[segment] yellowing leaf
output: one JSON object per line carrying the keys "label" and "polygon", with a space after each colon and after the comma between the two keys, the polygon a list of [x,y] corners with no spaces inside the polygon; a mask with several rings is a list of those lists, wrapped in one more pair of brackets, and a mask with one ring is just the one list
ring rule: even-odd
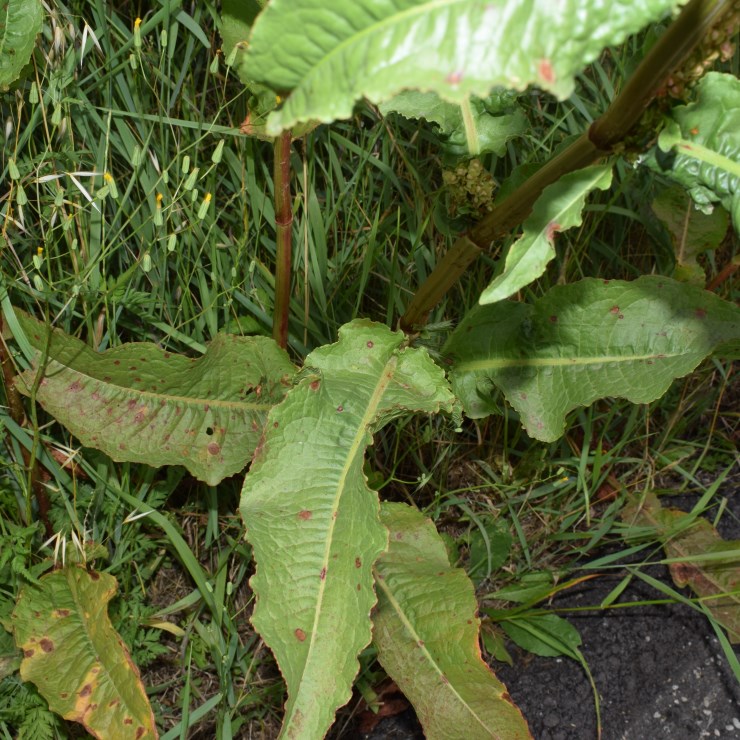
{"label": "yellowing leaf", "polygon": [[631,506],[624,511],[623,518],[637,525],[654,527],[669,559],[678,561],[669,564],[671,575],[678,588],[688,586],[699,596],[718,622],[724,626],[732,643],[740,645],[740,541],[724,541],[714,527],[703,517],[696,517],[687,523],[691,514],[674,508],[663,508],[654,493],[649,493],[640,507]]}
{"label": "yellowing leaf", "polygon": [[45,575],[40,580],[42,586],[28,585],[21,590],[13,616],[16,643],[24,655],[20,669],[22,679],[34,683],[53,711],[66,719],[81,723],[95,737],[107,740],[144,740],[158,737],[153,714],[137,670],[119,635],[114,630],[108,617],[107,608],[117,589],[116,579],[105,573],[89,572],[83,567],[72,565]]}

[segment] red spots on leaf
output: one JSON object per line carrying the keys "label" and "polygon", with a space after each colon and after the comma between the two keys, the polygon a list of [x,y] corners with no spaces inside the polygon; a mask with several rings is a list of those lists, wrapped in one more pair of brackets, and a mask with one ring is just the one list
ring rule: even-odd
{"label": "red spots on leaf", "polygon": [[355,560],[355,566],[356,568],[360,568],[362,566],[362,562],[360,557],[356,557]]}
{"label": "red spots on leaf", "polygon": [[320,385],[320,381],[319,380],[315,380],[311,382],[309,386],[310,390],[315,392],[319,389]]}
{"label": "red spots on leaf", "polygon": [[127,407],[129,410],[133,410],[136,406],[136,400],[132,399],[127,402]]}
{"label": "red spots on leaf", "polygon": [[522,392],[522,393],[519,394],[520,399],[523,400],[527,400],[528,396],[527,393]]}
{"label": "red spots on leaf", "polygon": [[372,341],[368,341],[367,343],[367,347],[369,348],[373,348],[374,347],[374,343]]}
{"label": "red spots on leaf", "polygon": [[423,640],[419,639],[417,642],[417,645],[420,647],[424,647],[425,644]]}
{"label": "red spots on leaf", "polygon": [[134,365],[128,367],[129,370],[134,371],[138,369],[138,366]]}
{"label": "red spots on leaf", "polygon": [[449,681],[446,676],[442,675],[441,676],[441,681],[445,684],[449,684]]}
{"label": "red spots on leaf", "polygon": [[558,319],[559,318],[555,315],[551,315],[548,320],[552,323],[557,323]]}
{"label": "red spots on leaf", "polygon": [[538,64],[538,75],[540,79],[546,83],[551,84],[555,81],[555,76],[551,61],[546,59],[541,59]]}
{"label": "red spots on leaf", "polygon": [[690,129],[690,133],[695,136],[699,134],[699,130],[698,127],[694,127]]}
{"label": "red spots on leaf", "polygon": [[619,306],[615,305],[616,306],[612,306],[609,311],[611,314],[615,315],[619,314],[620,310]]}
{"label": "red spots on leaf", "polygon": [[143,410],[139,410],[134,417],[134,422],[138,424],[145,420],[145,414]]}
{"label": "red spots on leaf", "polygon": [[327,569],[325,566],[321,571],[320,574],[320,580],[324,581],[326,579]]}
{"label": "red spots on leaf", "polygon": [[119,450],[124,451],[126,450],[126,445],[123,443],[119,443],[118,448]]}
{"label": "red spots on leaf", "polygon": [[620,314],[616,317],[620,320],[624,319],[624,315],[620,313]]}
{"label": "red spots on leaf", "polygon": [[31,658],[35,653],[36,652],[32,649],[25,649],[24,652],[24,657],[27,658]]}
{"label": "red spots on leaf", "polygon": [[48,638],[44,637],[39,642],[41,649],[46,653],[50,653],[54,651],[54,645],[53,641]]}
{"label": "red spots on leaf", "polygon": [[358,583],[356,587],[358,592],[362,590],[362,588],[361,584]]}
{"label": "red spots on leaf", "polygon": [[402,540],[403,538],[403,533],[401,532],[396,532],[394,536],[394,538],[398,541]]}
{"label": "red spots on leaf", "polygon": [[213,442],[212,442],[208,444],[207,449],[208,453],[212,455],[217,455],[220,451],[220,447],[217,443]]}
{"label": "red spots on leaf", "polygon": [[84,697],[86,697],[92,694],[92,685],[88,683],[89,684],[85,684],[79,693],[79,696]]}
{"label": "red spots on leaf", "polygon": [[142,737],[145,733],[146,732],[145,727],[141,726],[137,728],[136,735],[137,740]]}
{"label": "red spots on leaf", "polygon": [[273,428],[278,428],[279,426],[279,422],[275,421],[273,424]]}
{"label": "red spots on leaf", "polygon": [[67,609],[56,609],[52,611],[52,615],[57,618],[65,618],[71,614],[71,610]]}
{"label": "red spots on leaf", "polygon": [[705,310],[701,308],[697,308],[695,311],[695,315],[697,319],[702,319],[706,318],[707,314],[706,310]]}
{"label": "red spots on leaf", "polygon": [[308,510],[303,510],[298,513],[298,518],[304,521],[306,521],[312,518],[312,512]]}
{"label": "red spots on leaf", "polygon": [[554,235],[562,230],[562,228],[560,224],[554,221],[548,223],[546,230],[546,238],[551,244],[554,239]]}
{"label": "red spots on leaf", "polygon": [[129,717],[125,717],[123,721],[125,725],[132,725],[133,723],[133,719]]}
{"label": "red spots on leaf", "polygon": [[67,389],[71,392],[77,392],[81,390],[82,389],[82,385],[79,380],[78,382],[77,380],[71,384]]}
{"label": "red spots on leaf", "polygon": [[446,82],[451,85],[458,85],[462,80],[465,74],[461,71],[454,71],[447,75],[445,79]]}
{"label": "red spots on leaf", "polygon": [[121,364],[120,360],[114,360],[114,365],[119,366]]}
{"label": "red spots on leaf", "polygon": [[65,699],[69,696],[68,692],[60,692],[60,698]]}
{"label": "red spots on leaf", "polygon": [[337,408],[337,412],[342,413],[344,409],[343,405],[339,405]]}
{"label": "red spots on leaf", "polygon": [[94,571],[90,571],[88,574],[91,580],[96,581],[100,580],[100,574]]}
{"label": "red spots on leaf", "polygon": [[305,641],[306,637],[306,635],[305,631],[299,628],[298,628],[294,630],[294,633],[297,639],[301,642]]}

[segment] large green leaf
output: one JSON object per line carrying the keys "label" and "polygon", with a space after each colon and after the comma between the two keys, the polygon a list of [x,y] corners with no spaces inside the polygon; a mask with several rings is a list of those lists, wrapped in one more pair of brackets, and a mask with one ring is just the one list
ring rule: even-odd
{"label": "large green leaf", "polygon": [[105,573],[89,572],[83,567],[72,565],[42,576],[39,586],[28,584],[21,590],[13,615],[16,644],[22,649],[24,657],[20,667],[21,679],[35,683],[51,709],[65,718],[82,724],[94,737],[139,740],[158,737],[153,714],[137,670],[120,637],[113,628],[107,614],[108,604],[117,591],[116,579]]}
{"label": "large green leaf", "polygon": [[672,119],[659,138],[659,149],[668,154],[661,156],[658,151],[657,161],[652,164],[685,186],[698,205],[711,209],[711,203],[720,202],[731,213],[735,229],[740,234],[740,81],[735,75],[710,72],[698,84],[695,102],[675,108],[672,112]]}
{"label": "large green leaf", "polygon": [[317,349],[308,356],[303,379],[269,415],[265,434],[244,483],[240,509],[257,566],[251,584],[258,601],[251,621],[275,654],[289,691],[282,736],[304,740],[322,737],[332,722],[336,709],[350,699],[352,682],[358,670],[357,654],[371,639],[370,612],[376,600],[373,588],[372,565],[387,545],[387,531],[380,521],[378,495],[368,488],[363,471],[364,452],[375,430],[406,411],[434,412],[452,408],[453,400],[442,371],[432,362],[425,350],[404,348],[404,335],[368,321],[358,320],[341,328],[338,343]]}
{"label": "large green leaf", "polygon": [[36,37],[41,29],[43,18],[43,9],[40,0],[4,0],[0,6],[0,91],[5,91],[18,77],[24,66],[29,62],[35,43]]}
{"label": "large green leaf", "polygon": [[476,156],[490,151],[501,157],[506,152],[506,143],[512,138],[520,135],[526,130],[527,120],[522,110],[518,109],[504,96],[492,96],[488,99],[473,98],[458,104],[445,101],[435,93],[406,90],[380,105],[379,110],[385,115],[393,111],[407,118],[422,118],[437,126],[442,137],[444,151],[453,158]]}
{"label": "large green leaf", "polygon": [[616,44],[679,4],[676,0],[565,0],[557,3],[514,0],[344,0],[273,0],[255,22],[246,60],[250,77],[289,95],[282,108],[270,116],[267,129],[274,133],[310,119],[326,122],[350,116],[355,102],[363,96],[378,104],[404,89],[433,91],[446,101],[460,103],[473,95],[484,97],[497,85],[521,90],[533,83],[565,99],[574,89],[574,77],[607,46]]}
{"label": "large green leaf", "polygon": [[427,740],[462,738],[469,740],[505,738],[509,740],[531,737],[524,719],[502,685],[481,658],[478,635],[480,625],[473,586],[463,570],[451,567],[444,544],[431,521],[414,509],[404,504],[383,503],[380,516],[390,532],[389,549],[376,563],[376,586],[378,593],[378,606],[373,616],[374,638],[382,665],[412,703],[423,726]]}
{"label": "large green leaf", "polygon": [[[85,445],[100,449],[117,461],[132,461],[151,465],[182,464],[195,476],[212,485],[246,467],[257,444],[268,409],[282,398],[295,370],[284,352],[269,338],[218,335],[203,356],[195,359],[167,352],[150,343],[130,343],[99,354],[79,340],[54,329],[48,351],[49,360],[35,398]],[[16,310],[25,334],[42,358],[48,334],[44,324]],[[37,367],[20,374],[17,385],[21,392],[28,394],[36,379]]]}
{"label": "large green leaf", "polygon": [[453,388],[471,417],[480,418],[496,411],[495,389],[499,388],[520,415],[522,423],[532,437],[553,442],[564,431],[566,414],[571,410],[607,396],[623,397],[635,403],[646,403],[661,397],[674,379],[687,374],[718,347],[733,355],[740,344],[740,309],[709,292],[662,277],[644,276],[633,282],[586,279],[570,285],[556,287],[532,304],[505,301],[471,310],[443,348],[452,362],[451,375]]}
{"label": "large green leaf", "polygon": [[566,175],[545,189],[536,202],[531,215],[523,224],[523,234],[511,247],[506,256],[503,272],[493,279],[480,296],[480,304],[494,303],[509,297],[543,274],[548,263],[555,257],[554,238],[556,233],[580,225],[582,211],[587,195],[594,189],[606,190],[611,184],[611,166],[593,166]]}

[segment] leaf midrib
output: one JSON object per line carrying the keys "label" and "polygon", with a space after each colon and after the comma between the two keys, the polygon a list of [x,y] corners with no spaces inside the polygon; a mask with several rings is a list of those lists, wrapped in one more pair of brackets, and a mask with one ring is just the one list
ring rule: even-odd
{"label": "leaf midrib", "polygon": [[455,372],[465,372],[522,367],[564,367],[634,362],[646,360],[663,360],[689,356],[692,352],[677,352],[673,353],[653,353],[637,355],[607,355],[590,357],[558,358],[497,358],[478,360],[472,360],[456,363],[454,368]]}
{"label": "leaf midrib", "polygon": [[[105,676],[113,688],[115,696],[121,699],[125,706],[138,721],[142,721],[135,704],[132,708],[128,700],[128,692],[123,691],[116,677],[121,672],[115,670],[115,661],[111,661],[107,651],[98,649],[100,642],[94,635],[97,630],[92,630],[90,616],[85,610],[81,593],[80,583],[74,579],[75,573],[72,569],[68,569],[64,577],[75,607],[81,629],[83,630],[88,642],[91,669],[97,660],[105,671]],[[112,592],[104,602],[100,612],[103,629],[114,630],[107,611],[108,606],[118,587],[114,586]],[[88,589],[87,583],[83,587],[86,593]],[[86,678],[92,674],[88,670]],[[98,678],[97,684],[101,683]],[[105,647],[104,643],[101,647]]]}
{"label": "leaf midrib", "polygon": [[465,700],[446,677],[436,661],[430,653],[422,637],[416,630],[407,617],[400,604],[393,595],[384,578],[376,578],[374,582],[388,600],[404,628],[412,638],[416,646],[425,657],[427,662],[440,677],[442,683],[453,695],[460,704],[467,709],[470,714],[493,739],[501,740],[499,736],[494,734],[485,722]]}
{"label": "leaf midrib", "polygon": [[[377,383],[370,397],[353,439],[348,449],[333,497],[331,510],[332,514],[326,538],[325,548],[322,561],[322,567],[327,572],[330,563],[334,531],[338,517],[334,516],[338,512],[340,501],[346,489],[346,482],[352,465],[376,414],[385,391],[393,378],[398,361],[397,355],[393,354],[384,365]],[[319,632],[318,627],[323,611],[323,605],[328,577],[320,581],[314,613],[314,619],[310,633],[310,638],[297,691],[292,703],[294,710],[297,705],[301,687],[305,685],[304,677],[317,645]],[[287,716],[283,726],[283,734],[293,720],[292,716]]]}
{"label": "leaf midrib", "polygon": [[[127,394],[131,396],[160,400],[165,400],[167,406],[178,403],[194,406],[207,406],[230,410],[267,411],[275,404],[269,403],[259,404],[255,403],[228,401],[217,399],[170,395],[144,390],[140,390],[108,382],[50,358],[45,376],[48,376],[50,367],[57,366],[74,376],[79,376],[86,381],[97,384],[105,389],[102,393],[106,394],[106,390]],[[37,366],[32,372],[38,372]]]}

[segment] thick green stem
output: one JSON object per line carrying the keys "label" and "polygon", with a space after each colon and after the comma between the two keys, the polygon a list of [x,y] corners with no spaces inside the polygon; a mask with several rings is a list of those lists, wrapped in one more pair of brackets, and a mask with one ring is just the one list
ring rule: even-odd
{"label": "thick green stem", "polygon": [[273,338],[283,348],[287,348],[290,300],[292,256],[292,210],[290,180],[291,131],[287,130],[276,139],[274,145],[274,194],[276,229],[275,300],[273,318]]}
{"label": "thick green stem", "polygon": [[724,14],[737,10],[737,0],[691,0],[676,19],[650,50],[632,76],[602,116],[591,126],[589,137],[600,149],[611,149],[617,145],[637,122],[673,72],[680,67],[699,43]]}
{"label": "thick green stem", "polygon": [[634,74],[603,115],[581,137],[547,163],[496,207],[493,211],[457,240],[416,293],[400,322],[401,328],[410,333],[424,325],[430,312],[456,283],[478,256],[524,221],[544,189],[564,175],[592,164],[611,153],[633,128],[672,72],[682,64],[708,31],[738,0],[691,0],[643,60]]}

